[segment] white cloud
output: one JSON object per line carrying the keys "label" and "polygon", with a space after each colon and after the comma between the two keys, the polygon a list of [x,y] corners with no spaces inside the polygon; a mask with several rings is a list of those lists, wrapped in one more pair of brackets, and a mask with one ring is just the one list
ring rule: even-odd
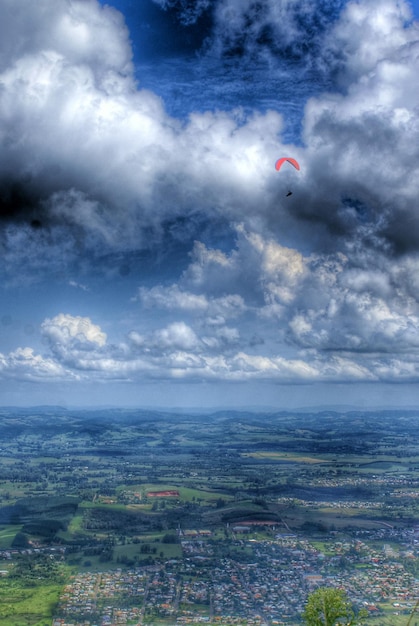
{"label": "white cloud", "polygon": [[90,350],[99,347],[103,347],[106,343],[107,338],[98,325],[92,323],[90,319],[86,317],[74,316],[62,313],[51,319],[46,319],[41,326],[42,334],[54,345],[59,345],[63,346],[72,345],[76,345],[86,350]]}
{"label": "white cloud", "polygon": [[26,381],[35,381],[39,382],[68,380],[77,381],[80,377],[69,369],[65,368],[56,359],[36,354],[32,348],[27,347],[25,348],[18,348],[14,351],[6,355],[0,353],[0,376],[3,378],[13,378]]}
{"label": "white cloud", "polygon": [[417,41],[418,32],[416,24],[411,24],[412,18],[411,6],[405,1],[394,2],[394,0],[377,0],[373,2],[363,0],[359,2],[350,1],[342,13],[338,22],[326,39],[327,52],[331,55],[328,60],[333,64],[338,64],[341,80],[347,84],[376,71],[382,62],[391,62],[404,53],[408,55],[408,45]]}
{"label": "white cloud", "polygon": [[395,353],[417,352],[419,345],[419,307],[417,298],[411,296],[413,284],[410,280],[416,266],[412,259],[389,260],[383,255],[376,254],[374,258],[368,253],[357,259],[358,263],[362,262],[361,268],[354,266],[350,260],[342,256],[334,262],[317,257],[311,260],[307,274],[301,285],[293,306],[288,308],[290,338],[300,346],[310,346],[320,350],[355,351],[373,355],[380,352]]}
{"label": "white cloud", "polygon": [[238,231],[248,245],[248,251],[246,246],[239,252],[250,252],[252,260],[256,261],[256,268],[260,272],[259,281],[264,293],[264,297],[268,307],[291,303],[294,298],[300,284],[306,273],[306,260],[301,253],[296,250],[282,246],[271,238],[266,239],[257,233],[245,231],[242,226],[238,226]]}
{"label": "white cloud", "polygon": [[73,280],[70,280],[68,284],[72,287],[76,289],[79,289],[85,292],[89,292],[90,291],[89,287],[83,284]]}
{"label": "white cloud", "polygon": [[177,309],[194,312],[201,313],[205,312],[208,308],[208,301],[206,296],[202,294],[196,294],[189,292],[183,291],[176,285],[172,285],[167,288],[161,286],[157,286],[150,289],[140,288],[139,292],[139,296],[143,304],[149,308],[155,306],[170,309]]}
{"label": "white cloud", "polygon": [[195,333],[189,326],[182,322],[174,322],[167,327],[156,332],[154,336],[155,337],[156,347],[160,350],[164,351],[168,349],[171,350],[177,349],[184,350],[193,350],[198,346],[199,341]]}
{"label": "white cloud", "polygon": [[[240,337],[237,329],[217,326],[213,335],[199,337],[193,329],[183,322],[175,322],[148,335],[133,331],[129,334],[128,343],[108,344],[102,329],[88,319],[61,314],[52,320],[44,320],[43,331],[49,342],[50,353],[42,355],[28,347],[17,349],[7,355],[0,355],[0,377],[32,381],[49,380],[99,381],[103,380],[130,381],[159,378],[164,379],[231,381],[262,380],[281,383],[380,381],[402,382],[406,380],[419,380],[419,355],[412,352],[404,354],[403,358],[359,350],[350,345],[338,354],[329,349],[335,340],[328,335],[331,328],[325,328],[324,346],[315,346],[313,337],[320,337],[318,312],[309,311],[292,320],[291,328],[302,336],[310,329],[311,348],[289,358],[276,352],[269,356],[261,352],[262,343],[252,344],[259,352],[255,354],[236,347]],[[400,332],[402,318],[390,317],[389,311],[367,308],[361,324],[367,320],[385,340],[403,342]],[[406,339],[412,346],[412,336],[417,333],[417,327],[401,329],[412,334]],[[347,333],[345,339],[348,345],[349,341]],[[320,349],[327,346],[326,353]]]}
{"label": "white cloud", "polygon": [[203,315],[224,319],[229,318],[236,317],[244,313],[246,309],[243,298],[239,295],[235,294],[230,294],[220,297],[208,297],[203,294],[196,294],[182,289],[175,284],[168,287],[156,286],[150,289],[140,288],[139,295],[142,303],[147,307],[158,307],[170,310],[179,310],[202,316]]}
{"label": "white cloud", "polygon": [[[255,203],[266,207],[270,197],[265,188],[267,180],[272,177],[271,164],[279,148],[277,135],[282,125],[281,117],[274,112],[256,113],[246,120],[240,110],[229,113],[219,111],[192,115],[185,125],[167,115],[159,98],[149,91],[137,89],[134,79],[128,34],[119,13],[92,0],[67,2],[63,0],[43,0],[39,4],[24,0],[18,10],[6,1],[7,13],[4,28],[16,34],[16,41],[8,36],[0,68],[0,100],[2,151],[0,167],[0,195],[4,203],[11,202],[16,189],[24,198],[15,217],[26,217],[28,223],[35,217],[48,231],[52,239],[60,236],[59,225],[68,227],[67,239],[90,249],[119,249],[146,247],[157,241],[165,220],[187,215],[197,210],[222,216],[252,215]],[[44,241],[29,229],[27,238],[36,237],[40,249]],[[19,242],[6,238],[6,246],[18,246]]]}
{"label": "white cloud", "polygon": [[75,370],[95,370],[101,362],[105,362],[108,356],[107,339],[106,335],[99,326],[91,322],[89,318],[61,313],[51,319],[47,318],[41,325],[41,332],[53,355],[58,361]]}
{"label": "white cloud", "polygon": [[381,0],[375,4],[367,1],[350,2],[330,37],[331,50],[342,50],[341,74],[346,82],[345,89],[338,93],[325,94],[307,102],[304,121],[304,137],[307,147],[306,158],[310,163],[308,185],[312,194],[306,197],[306,206],[296,211],[306,219],[314,219],[326,226],[340,246],[343,238],[361,240],[361,245],[383,249],[387,246],[387,253],[418,249],[416,204],[419,191],[419,140],[419,125],[415,82],[419,69],[419,28],[416,22],[406,23],[410,13],[405,3]]}
{"label": "white cloud", "polygon": [[73,64],[83,63],[93,65],[100,71],[105,72],[110,68],[119,71],[131,72],[131,53],[127,31],[120,13],[108,6],[102,7],[94,0],[73,0],[69,2],[62,0],[38,0],[36,4],[26,1],[17,4],[12,0],[2,0],[2,19],[0,27],[2,50],[0,57],[0,67],[6,67],[20,58],[31,55],[41,49],[54,50],[64,56]]}
{"label": "white cloud", "polygon": [[[328,238],[328,245],[343,245],[339,235],[369,239],[386,237],[402,246],[416,236],[397,223],[402,213],[417,223],[412,204],[418,193],[418,130],[415,89],[417,25],[406,25],[408,11],[405,4],[381,0],[379,10],[367,2],[351,3],[327,38],[327,50],[339,48],[348,53],[341,65],[351,78],[347,93],[317,97],[308,104],[304,120],[305,148],[280,145],[281,117],[273,111],[244,118],[239,110],[229,113],[220,111],[193,114],[184,125],[166,115],[160,100],[150,92],[137,89],[133,79],[128,36],[120,15],[94,1],[71,3],[43,0],[40,6],[25,0],[25,10],[17,11],[7,2],[8,30],[21,34],[14,44],[11,37],[2,58],[0,105],[4,151],[0,172],[6,197],[12,185],[24,187],[31,217],[38,212],[41,222],[48,226],[49,243],[61,241],[63,225],[68,228],[66,256],[71,254],[71,243],[101,250],[137,249],[157,242],[166,221],[191,215],[197,208],[207,216],[244,223],[247,230],[278,234],[294,232],[317,248]],[[270,3],[252,22],[260,27],[265,23],[281,29],[284,16],[300,28],[316,8],[308,3]],[[234,256],[197,243],[189,272],[198,287],[203,264],[213,267],[215,281],[217,269],[235,264]],[[281,195],[284,181],[272,167],[277,155],[289,149],[302,161],[302,171],[293,180],[294,195],[286,202]],[[30,244],[39,259],[47,243],[45,235],[29,229],[20,239],[7,234],[5,241],[11,263]],[[228,1],[216,5],[216,14],[233,13],[241,23],[251,6]],[[39,28],[29,33],[29,17],[39,21]],[[326,16],[332,3],[320,3]],[[268,264],[267,250],[260,260]],[[43,263],[33,263],[42,272]]]}

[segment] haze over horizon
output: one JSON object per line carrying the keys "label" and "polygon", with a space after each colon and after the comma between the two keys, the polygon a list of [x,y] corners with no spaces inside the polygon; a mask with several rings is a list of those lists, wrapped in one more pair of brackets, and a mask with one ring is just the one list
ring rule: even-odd
{"label": "haze over horizon", "polygon": [[[419,1],[393,0],[195,0],[114,0],[102,3],[97,0],[1,0],[0,95],[1,126],[0,193],[1,308],[0,319],[0,405],[79,405],[294,408],[320,405],[419,406],[419,106],[417,84],[419,65]],[[277,173],[274,162],[283,155],[298,159],[300,171],[287,164]]]}

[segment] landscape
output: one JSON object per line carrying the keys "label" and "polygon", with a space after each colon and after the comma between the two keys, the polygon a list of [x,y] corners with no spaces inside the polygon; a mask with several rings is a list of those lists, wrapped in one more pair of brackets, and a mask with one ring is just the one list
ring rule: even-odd
{"label": "landscape", "polygon": [[0,626],[419,626],[419,0],[0,0]]}
{"label": "landscape", "polygon": [[406,625],[419,597],[419,446],[417,440],[418,410],[404,410],[206,411],[175,411],[128,409],[72,409],[59,407],[5,408],[0,411],[1,462],[0,523],[0,626],[70,626],[211,624],[302,625],[302,613],[309,594],[318,587],[344,588],[354,606],[368,611],[368,625]]}

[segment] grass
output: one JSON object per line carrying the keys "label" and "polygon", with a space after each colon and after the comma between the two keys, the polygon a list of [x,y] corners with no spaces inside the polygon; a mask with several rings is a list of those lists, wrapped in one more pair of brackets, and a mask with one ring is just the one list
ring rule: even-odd
{"label": "grass", "polygon": [[[200,488],[188,487],[177,484],[173,484],[169,483],[165,484],[160,483],[156,484],[148,483],[144,484],[124,487],[125,490],[131,492],[141,491],[144,495],[145,501],[150,502],[166,500],[166,504],[170,504],[171,501],[175,502],[177,500],[184,502],[198,501],[198,499],[202,501],[209,502],[217,500],[220,496],[220,492],[209,488]],[[164,491],[176,491],[179,493],[179,497],[167,496],[168,497],[146,498],[146,494],[153,491],[157,492]],[[221,494],[222,497],[226,500],[232,499],[233,496]],[[91,503],[90,506],[93,506],[97,503]]]}
{"label": "grass", "polygon": [[[367,622],[368,626],[407,626],[408,620],[409,622],[410,613],[397,614],[402,612],[390,604],[381,605],[381,607],[384,611],[384,613],[378,617],[369,617]],[[412,624],[419,620],[413,619]]]}
{"label": "grass", "polygon": [[[4,494],[9,493],[10,501],[3,501],[2,505],[14,504],[15,499],[18,499],[24,496],[29,491],[34,488],[34,484],[29,482],[25,482],[17,483],[5,481],[1,485],[0,494]],[[3,460],[2,458],[2,466],[3,464]]]}
{"label": "grass", "polygon": [[81,514],[78,514],[74,515],[70,522],[68,526],[68,532],[69,534],[81,532],[83,529],[82,523],[83,521],[83,515]]}
{"label": "grass", "polygon": [[286,461],[292,463],[314,464],[331,463],[330,459],[316,457],[312,457],[296,454],[282,452],[262,451],[258,451],[254,452],[248,453],[243,453],[242,456],[247,457],[259,459],[269,459],[275,461]]}
{"label": "grass", "polygon": [[[181,558],[182,554],[182,549],[180,544],[168,544],[153,542],[149,543],[145,543],[139,544],[131,544],[119,545],[114,547],[114,561],[119,557],[125,556],[132,559],[134,556],[138,556],[140,559],[144,559],[150,556],[153,558],[160,558],[160,554],[162,551],[164,559]],[[152,554],[142,553],[141,550],[144,546],[149,546],[150,549],[156,549],[156,553]]]}
{"label": "grass", "polygon": [[4,528],[0,529],[0,549],[6,549],[10,548],[16,533],[20,531],[22,527],[21,525],[11,525]]}
{"label": "grass", "polygon": [[318,541],[311,540],[310,543],[311,545],[322,553],[328,556],[333,556],[337,553],[333,546],[330,546],[330,544],[326,542]]}
{"label": "grass", "polygon": [[345,509],[341,510],[335,510],[334,513],[306,507],[298,507],[281,513],[281,519],[287,523],[294,530],[306,522],[321,524],[326,528],[330,528],[332,526],[337,530],[347,527],[365,529],[375,529],[383,524],[380,519],[371,519],[373,511],[368,512],[369,518],[355,515],[347,514]]}
{"label": "grass", "polygon": [[23,586],[18,583],[5,580],[0,580],[0,626],[50,626],[54,610],[61,591],[61,585],[51,584],[40,585],[35,587],[27,587]]}
{"label": "grass", "polygon": [[102,509],[111,510],[122,511],[126,510],[127,506],[128,505],[115,503],[109,504],[100,501],[94,502],[83,501],[79,505],[79,510],[88,509]]}

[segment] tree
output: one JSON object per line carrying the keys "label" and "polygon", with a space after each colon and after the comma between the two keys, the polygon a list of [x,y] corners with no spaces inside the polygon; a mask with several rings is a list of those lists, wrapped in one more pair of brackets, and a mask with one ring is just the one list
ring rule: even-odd
{"label": "tree", "polygon": [[332,588],[318,588],[309,595],[302,618],[308,626],[352,626],[359,622],[366,614],[362,609],[357,616],[356,616],[344,590]]}

